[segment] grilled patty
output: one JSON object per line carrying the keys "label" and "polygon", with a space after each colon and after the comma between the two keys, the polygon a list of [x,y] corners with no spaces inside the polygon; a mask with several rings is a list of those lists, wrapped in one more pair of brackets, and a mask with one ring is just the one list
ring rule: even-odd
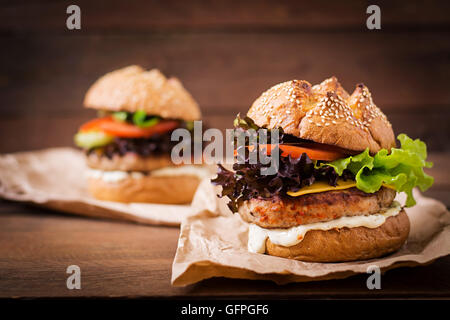
{"label": "grilled patty", "polygon": [[382,187],[378,192],[370,194],[362,191],[356,188],[352,188],[343,190],[309,194],[297,197],[276,197],[269,199],[255,198],[244,202],[239,208],[239,213],[246,222],[256,224],[264,228],[288,228],[300,225],[333,220],[345,216],[351,216],[375,214],[388,207],[392,204],[396,194],[394,190],[388,188]]}
{"label": "grilled patty", "polygon": [[122,171],[150,171],[171,166],[174,166],[169,155],[165,155],[149,157],[143,157],[134,153],[128,153],[122,156],[117,154],[109,158],[92,152],[87,155],[87,164],[90,168],[107,171],[113,171],[117,170]]}

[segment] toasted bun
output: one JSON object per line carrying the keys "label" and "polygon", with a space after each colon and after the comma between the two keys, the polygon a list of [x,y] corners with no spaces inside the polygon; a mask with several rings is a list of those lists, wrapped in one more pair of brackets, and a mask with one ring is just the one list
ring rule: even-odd
{"label": "toasted bun", "polygon": [[88,190],[96,199],[103,200],[121,202],[143,202],[167,204],[181,204],[190,203],[201,179],[194,176],[189,176],[146,176],[139,179],[127,178],[118,182],[106,182],[101,179],[88,178]]}
{"label": "toasted bun", "polygon": [[372,229],[364,227],[334,229],[326,231],[318,230],[308,231],[302,241],[296,245],[288,247],[273,244],[268,238],[266,241],[266,252],[270,255],[311,262],[338,262],[370,259],[380,257],[398,250],[406,242],[409,232],[410,226],[409,219],[403,209],[399,214],[388,218],[384,224],[377,228]]}
{"label": "toasted bun", "polygon": [[374,103],[368,88],[362,84],[358,84],[355,90],[351,96],[344,90],[336,78],[333,77],[324,81],[319,85],[312,86],[307,81],[299,80],[288,81],[274,86],[262,94],[253,104],[247,114],[257,125],[271,129],[282,127],[285,133],[291,134],[297,137],[329,145],[334,145],[346,149],[356,151],[362,151],[368,148],[372,154],[383,148],[388,149],[395,146],[395,139],[392,127],[386,117]]}
{"label": "toasted bun", "polygon": [[157,115],[164,118],[179,119],[189,121],[201,119],[201,114],[198,105],[191,95],[187,92],[178,79],[174,78],[167,79],[159,70],[155,69],[147,71],[138,66],[131,66],[108,73],[97,80],[91,87],[86,94],[84,102],[85,106],[89,108],[113,111],[123,111],[134,112],[138,110],[142,110],[151,115]]}

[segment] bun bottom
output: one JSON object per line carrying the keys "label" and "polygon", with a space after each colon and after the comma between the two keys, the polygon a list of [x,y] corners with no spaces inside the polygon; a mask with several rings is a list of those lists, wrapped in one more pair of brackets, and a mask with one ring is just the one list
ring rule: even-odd
{"label": "bun bottom", "polygon": [[398,250],[405,242],[409,236],[410,225],[408,217],[403,209],[399,214],[388,218],[382,226],[373,229],[364,227],[334,229],[325,231],[319,230],[308,231],[301,242],[291,247],[286,247],[274,244],[268,238],[266,241],[266,253],[270,255],[309,262],[339,262],[370,259],[380,257]]}
{"label": "bun bottom", "polygon": [[165,204],[183,204],[190,203],[201,180],[195,176],[181,175],[179,176],[147,176],[137,179],[132,177],[116,182],[106,182],[101,179],[93,178],[88,178],[88,190],[96,199],[103,200],[121,202],[143,202]]}

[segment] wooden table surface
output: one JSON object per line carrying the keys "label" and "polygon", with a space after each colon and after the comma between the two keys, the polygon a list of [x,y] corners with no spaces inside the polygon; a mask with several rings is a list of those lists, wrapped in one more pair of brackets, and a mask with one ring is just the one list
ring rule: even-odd
{"label": "wooden table surface", "polygon": [[[176,250],[179,228],[148,226],[113,221],[97,220],[64,214],[13,202],[1,201],[0,206],[0,297],[152,297],[165,298],[169,297],[202,298],[219,297],[310,298],[450,298],[450,256],[439,259],[430,265],[412,268],[404,268],[388,271],[381,279],[382,290],[368,290],[366,286],[367,275],[361,275],[339,280],[281,285],[277,285],[268,281],[257,281],[217,278],[207,280],[182,288],[170,286],[172,260]],[[66,285],[66,267],[75,264],[81,268],[81,290],[67,290]]]}

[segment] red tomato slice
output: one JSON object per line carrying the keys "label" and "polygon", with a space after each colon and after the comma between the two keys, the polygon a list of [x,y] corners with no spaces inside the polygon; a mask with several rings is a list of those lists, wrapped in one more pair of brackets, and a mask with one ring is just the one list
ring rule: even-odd
{"label": "red tomato slice", "polygon": [[[315,160],[320,160],[331,161],[345,157],[345,154],[332,150],[326,150],[326,148],[320,148],[322,147],[314,148],[310,148],[291,145],[278,145],[278,146],[282,152],[280,155],[286,157],[290,155],[291,157],[296,158],[300,157],[304,153],[306,153],[310,159]],[[267,144],[265,145],[259,145],[259,149],[266,149],[267,154],[270,155],[272,150],[277,145]],[[254,148],[254,146],[249,146],[249,150],[252,151]],[[237,155],[237,151],[235,150],[234,154]]]}
{"label": "red tomato slice", "polygon": [[80,131],[84,131],[99,130],[108,134],[119,137],[128,138],[139,138],[152,136],[152,135],[166,132],[176,128],[179,126],[179,122],[173,120],[163,121],[151,127],[147,128],[140,128],[134,125],[128,123],[116,121],[110,117],[101,118],[92,120],[86,123],[80,127]]}
{"label": "red tomato slice", "polygon": [[110,119],[110,117],[105,117],[107,118],[97,118],[89,121],[83,124],[79,129],[79,131],[84,132],[95,130],[98,130],[98,124],[104,121],[106,121],[106,119]]}

